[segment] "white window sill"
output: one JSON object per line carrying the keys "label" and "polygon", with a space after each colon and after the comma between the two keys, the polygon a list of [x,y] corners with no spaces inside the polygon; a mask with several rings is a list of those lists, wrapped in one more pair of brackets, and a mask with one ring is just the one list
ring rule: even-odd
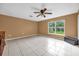
{"label": "white window sill", "polygon": [[65,34],[59,34],[51,33],[47,33],[49,34],[53,35],[51,34],[55,35],[58,35],[65,36]]}

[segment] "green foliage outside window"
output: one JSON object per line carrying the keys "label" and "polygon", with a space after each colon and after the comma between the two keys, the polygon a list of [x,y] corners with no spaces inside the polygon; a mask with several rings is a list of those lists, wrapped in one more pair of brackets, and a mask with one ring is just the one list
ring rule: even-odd
{"label": "green foliage outside window", "polygon": [[48,23],[49,27],[49,33],[61,34],[64,35],[64,21],[55,21],[57,22],[52,22]]}

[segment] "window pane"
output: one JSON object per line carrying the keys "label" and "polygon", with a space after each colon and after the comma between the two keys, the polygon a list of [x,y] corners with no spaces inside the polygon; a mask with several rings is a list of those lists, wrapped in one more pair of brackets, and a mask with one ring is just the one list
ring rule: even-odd
{"label": "window pane", "polygon": [[54,22],[50,22],[52,23],[49,23],[49,27],[55,27],[55,23]]}
{"label": "window pane", "polygon": [[64,21],[57,21],[56,23],[56,27],[64,27]]}
{"label": "window pane", "polygon": [[64,34],[64,27],[57,27],[56,30],[56,34]]}
{"label": "window pane", "polygon": [[56,23],[56,34],[64,34],[64,21],[62,20],[58,21]]}
{"label": "window pane", "polygon": [[49,33],[55,33],[55,28],[49,28]]}

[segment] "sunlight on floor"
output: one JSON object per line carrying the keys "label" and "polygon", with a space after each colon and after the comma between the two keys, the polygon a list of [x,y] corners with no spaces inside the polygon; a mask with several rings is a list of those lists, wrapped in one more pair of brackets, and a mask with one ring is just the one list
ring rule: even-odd
{"label": "sunlight on floor", "polygon": [[[58,39],[49,38],[48,40],[48,44],[47,48],[49,53],[52,54],[56,54],[63,55],[64,54],[64,50],[63,52],[64,48],[63,43],[64,45],[63,41],[57,40]],[[61,54],[60,52],[61,50]]]}

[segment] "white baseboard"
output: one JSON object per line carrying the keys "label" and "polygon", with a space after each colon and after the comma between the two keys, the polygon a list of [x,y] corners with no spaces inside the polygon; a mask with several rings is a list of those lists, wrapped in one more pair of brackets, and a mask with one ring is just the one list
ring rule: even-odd
{"label": "white baseboard", "polygon": [[18,37],[6,39],[4,40],[8,41],[6,40],[11,40],[18,39],[26,37],[35,36],[39,34],[33,34],[31,35],[30,35]]}

